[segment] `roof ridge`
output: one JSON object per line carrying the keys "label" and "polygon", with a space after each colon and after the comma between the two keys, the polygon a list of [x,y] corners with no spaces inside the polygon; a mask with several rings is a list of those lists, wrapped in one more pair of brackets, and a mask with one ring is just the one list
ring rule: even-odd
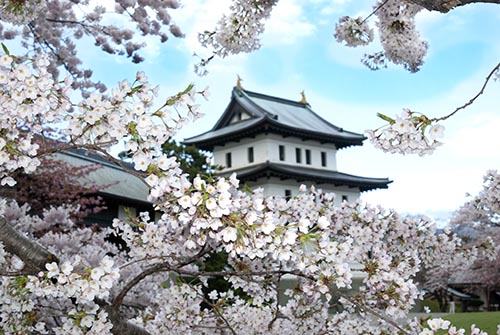
{"label": "roof ridge", "polygon": [[75,157],[81,159],[90,163],[98,164],[126,172],[129,170],[134,171],[133,165],[131,163],[123,161],[121,165],[116,162],[109,161],[104,157],[99,156],[99,154],[82,148],[78,148],[76,149],[71,149],[58,152],[60,154]]}
{"label": "roof ridge", "polygon": [[[253,96],[263,98],[269,100],[281,102],[285,102],[285,103],[303,107],[311,107],[309,103],[304,104],[300,101],[297,101],[269,95],[253,91],[251,91],[244,89],[240,89],[236,87],[234,88],[237,89],[245,93],[250,96]],[[310,108],[307,109],[311,110]]]}

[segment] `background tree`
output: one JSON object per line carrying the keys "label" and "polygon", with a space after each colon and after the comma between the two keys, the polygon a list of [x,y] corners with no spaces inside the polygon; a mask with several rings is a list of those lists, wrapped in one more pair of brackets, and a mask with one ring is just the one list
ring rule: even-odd
{"label": "background tree", "polygon": [[[497,245],[500,245],[500,182],[500,176],[496,170],[489,170],[484,177],[483,189],[477,195],[473,197],[454,213],[450,225],[469,245],[474,245],[493,242]],[[490,309],[490,293],[497,291],[500,287],[500,257],[498,256],[493,258],[489,257],[480,257],[472,264],[469,267],[460,269],[453,274],[454,280],[459,282],[468,283],[476,283],[484,289],[486,297],[485,308]]]}
{"label": "background tree", "polygon": [[2,188],[0,191],[1,196],[15,200],[20,204],[29,204],[31,214],[42,215],[43,211],[52,207],[60,207],[66,205],[72,207],[71,216],[75,219],[82,219],[92,213],[96,213],[106,208],[102,198],[97,195],[99,187],[89,181],[86,177],[100,168],[100,165],[95,165],[71,166],[63,161],[52,158],[43,158],[40,165],[34,173],[26,174],[19,170],[14,176],[17,182],[16,185],[10,188]]}
{"label": "background tree", "polygon": [[44,53],[48,54],[50,62],[49,71],[57,78],[61,69],[71,75],[74,80],[74,87],[81,89],[85,93],[89,93],[88,89],[92,87],[104,92],[106,88],[103,83],[93,81],[92,76],[93,70],[84,68],[78,50],[79,40],[92,40],[94,45],[109,54],[129,57],[133,63],[141,63],[144,59],[140,54],[140,50],[147,45],[143,37],[150,36],[157,36],[159,42],[163,43],[167,41],[169,36],[183,37],[180,28],[172,22],[170,12],[180,6],[180,2],[176,0],[152,0],[148,1],[126,0],[118,0],[94,5],[88,0],[67,1],[63,0],[31,0],[27,1],[7,0],[0,3],[0,15],[2,22],[0,26],[0,40],[10,40],[20,37],[22,46],[26,49],[28,55]]}
{"label": "background tree", "polygon": [[213,175],[216,171],[220,169],[219,167],[212,165],[210,156],[205,152],[201,151],[193,145],[187,146],[182,143],[178,143],[175,139],[171,138],[161,146],[162,151],[169,156],[176,157],[179,162],[181,170],[188,174],[190,179],[194,179],[198,174],[208,176]]}

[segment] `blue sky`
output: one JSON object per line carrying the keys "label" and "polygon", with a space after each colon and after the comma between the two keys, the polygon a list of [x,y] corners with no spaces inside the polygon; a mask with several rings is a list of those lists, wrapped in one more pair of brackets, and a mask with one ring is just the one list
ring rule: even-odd
{"label": "blue sky", "polygon": [[[333,25],[342,15],[367,16],[370,12],[374,0],[280,0],[269,21],[262,39],[262,48],[254,53],[234,56],[214,61],[210,66],[208,76],[201,78],[193,74],[194,52],[201,54],[205,52],[197,42],[196,33],[212,28],[222,12],[228,8],[228,0],[185,0],[182,8],[171,13],[174,21],[186,32],[186,39],[172,39],[163,45],[148,37],[145,53],[147,61],[137,66],[124,59],[103,56],[98,50],[85,49],[85,58],[95,71],[96,76],[111,86],[126,77],[132,78],[136,70],[144,70],[152,82],[161,86],[160,94],[167,96],[180,90],[192,81],[201,88],[210,86],[211,99],[201,105],[206,117],[186,127],[178,135],[178,139],[193,136],[211,128],[226,107],[238,74],[243,78],[243,87],[249,90],[300,101],[300,92],[304,90],[313,110],[332,123],[349,130],[359,132],[382,125],[376,117],[377,111],[392,115],[399,114],[403,106],[424,113],[431,117],[447,114],[470,99],[480,88],[486,75],[500,60],[500,6],[484,4],[466,6],[446,14],[420,12],[417,24],[424,38],[429,41],[429,52],[421,71],[413,74],[395,66],[374,72],[364,67],[359,60],[364,53],[381,50],[377,42],[366,49],[351,49],[338,44],[333,37]],[[472,106],[445,123],[445,145],[437,150],[435,154],[423,158],[385,154],[374,149],[367,141],[363,147],[340,150],[337,167],[343,172],[374,177],[388,177],[394,181],[389,189],[363,193],[364,200],[404,212],[434,215],[454,210],[464,202],[466,192],[477,193],[481,187],[482,176],[487,169],[497,169],[500,161],[500,122],[499,97],[500,83],[491,83],[483,97]]]}

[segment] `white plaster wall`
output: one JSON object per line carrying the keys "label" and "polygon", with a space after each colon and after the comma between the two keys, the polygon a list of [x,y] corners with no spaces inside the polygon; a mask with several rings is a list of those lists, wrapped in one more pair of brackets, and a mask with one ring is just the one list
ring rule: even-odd
{"label": "white plaster wall", "polygon": [[[249,186],[253,189],[259,187],[263,187],[265,196],[277,195],[280,196],[285,196],[285,190],[291,190],[291,195],[293,196],[298,194],[300,185],[293,180],[287,181],[282,181],[276,178],[272,178],[268,179],[262,179],[256,182],[248,183]],[[303,183],[309,188],[312,184],[318,189],[322,189],[324,193],[336,193],[335,205],[340,205],[342,201],[342,196],[348,196],[348,202],[352,202],[358,199],[360,195],[360,192],[358,188],[350,188],[345,186],[339,187],[329,184],[316,185],[312,183]]]}
{"label": "white plaster wall", "polygon": [[[244,139],[239,142],[230,142],[223,146],[215,146],[213,154],[214,164],[226,167],[226,153],[230,152],[232,159],[232,168],[226,168],[222,171],[229,171],[235,169],[265,162],[268,156],[267,147],[265,139],[257,139],[252,138],[248,139]],[[254,162],[249,164],[248,160],[248,147],[254,147]]]}
{"label": "white plaster wall", "polygon": [[[304,141],[298,138],[290,137],[285,138],[282,136],[271,134],[265,135],[263,134],[253,138],[244,139],[239,142],[233,142],[227,143],[223,146],[215,146],[213,155],[215,165],[225,166],[225,161],[226,153],[231,152],[232,160],[232,167],[228,169],[223,170],[228,171],[268,161],[295,166],[300,166],[335,171],[337,170],[336,151],[335,145],[331,144],[322,144],[316,141]],[[249,164],[248,160],[247,151],[249,147],[254,147],[254,162]],[[280,162],[279,158],[279,145],[285,145],[285,160]],[[327,160],[327,167],[321,166],[321,152],[326,152]],[[296,163],[296,148],[300,148],[302,155],[301,163]],[[311,164],[306,164],[306,157],[305,153],[306,149],[311,150]]]}

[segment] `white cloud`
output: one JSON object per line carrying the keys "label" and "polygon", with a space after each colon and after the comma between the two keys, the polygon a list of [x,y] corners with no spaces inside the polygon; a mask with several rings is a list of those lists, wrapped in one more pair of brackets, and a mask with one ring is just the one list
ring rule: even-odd
{"label": "white cloud", "polygon": [[273,46],[285,44],[290,45],[312,34],[317,30],[313,23],[307,21],[305,13],[300,1],[294,0],[280,0],[274,9],[269,20],[268,21],[262,39],[264,45],[271,45]]}
{"label": "white cloud", "polygon": [[[300,1],[294,0],[280,0],[277,6],[274,8],[270,18],[266,24],[265,32],[262,37],[263,44],[273,46],[287,44],[291,44],[314,33],[316,28],[313,24],[307,21],[305,13]],[[192,0],[181,8],[176,10],[173,16],[176,22],[181,28],[186,35],[185,42],[183,48],[187,47],[190,52],[204,52],[198,41],[198,33],[208,30],[214,29],[219,19],[225,14],[229,13],[230,0],[219,0],[215,1],[207,0]]]}
{"label": "white cloud", "polygon": [[181,8],[175,10],[175,14],[172,15],[175,22],[181,29],[185,35],[186,35],[180,48],[190,53],[196,52],[198,53],[203,52],[202,48],[198,41],[198,34],[207,30],[212,30],[215,28],[218,21],[223,15],[228,13],[230,8],[231,0],[219,0],[215,1],[211,0],[190,0],[184,4]]}

